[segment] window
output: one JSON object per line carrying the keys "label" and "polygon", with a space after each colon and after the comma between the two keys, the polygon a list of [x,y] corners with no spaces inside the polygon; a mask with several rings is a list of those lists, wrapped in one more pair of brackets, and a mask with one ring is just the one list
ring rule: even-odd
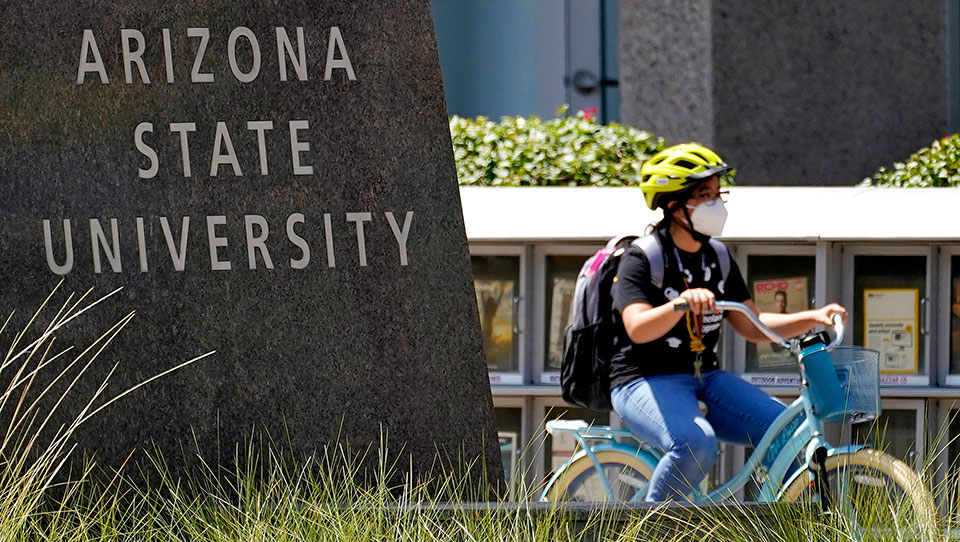
{"label": "window", "polygon": [[[484,347],[488,369],[493,373],[519,373],[519,310],[520,258],[516,256],[501,256],[493,255],[481,256],[473,255],[472,259],[475,289]],[[490,382],[501,383],[492,374]]]}
{"label": "window", "polygon": [[573,111],[596,108],[598,117],[603,124],[618,118],[618,5],[616,0],[573,1],[539,0],[516,0],[492,2],[488,0],[431,0],[438,51],[448,112],[467,117],[482,115],[495,119],[503,115],[554,117],[560,104],[569,104]]}
{"label": "window", "polygon": [[868,444],[872,447],[885,452],[904,461],[912,466],[916,466],[922,452],[922,439],[918,439],[918,419],[923,410],[885,408],[876,420],[852,426],[852,442],[860,444]]}
{"label": "window", "polygon": [[[561,466],[575,453],[577,444],[576,439],[570,434],[566,432],[559,432],[556,437],[546,434],[543,454],[545,465],[544,474],[548,475]],[[583,420],[590,424],[597,425],[610,425],[610,413],[603,413],[581,408],[561,406],[548,407],[544,418],[544,422],[555,419],[576,420]]]}
{"label": "window", "polygon": [[520,473],[519,462],[522,445],[522,408],[495,408],[496,422],[505,479],[512,500],[515,497],[518,485],[518,477]]}
{"label": "window", "polygon": [[902,384],[913,383],[908,376],[926,373],[924,328],[925,324],[923,311],[926,293],[926,256],[915,256],[855,255],[853,262],[853,343],[880,351],[881,384]]}
{"label": "window", "polygon": [[559,385],[566,328],[572,316],[574,292],[577,277],[585,261],[603,245],[591,244],[541,244],[533,247],[533,268],[532,287],[534,291],[531,323],[533,328],[529,338],[532,343],[532,354],[535,360],[533,380],[540,384]]}
{"label": "window", "polygon": [[950,373],[956,374],[960,372],[960,256],[951,256],[950,285],[950,293],[948,298],[944,300],[944,304],[948,307],[949,312],[950,328],[949,342],[950,344]]}
{"label": "window", "polygon": [[[949,408],[946,415],[947,437],[946,443],[940,442],[938,444],[946,444],[948,465],[946,471],[946,481],[944,486],[947,490],[945,497],[951,502],[953,507],[957,507],[958,499],[960,496],[960,485],[957,484],[960,479],[960,411],[956,408]],[[956,402],[951,402],[953,407],[958,406]],[[955,513],[956,508],[952,511]]]}
{"label": "window", "polygon": [[[752,298],[761,312],[796,312],[810,309],[814,307],[815,256],[749,255],[747,259],[747,284]],[[747,343],[745,373],[797,373],[795,358],[790,352],[772,344],[759,344]]]}
{"label": "window", "polygon": [[[761,479],[754,475],[744,486],[742,490],[743,494],[743,500],[748,501],[756,501],[760,496],[762,486],[764,482],[762,476],[765,476],[765,471],[761,471]],[[735,451],[742,451],[742,456],[738,454],[734,454],[734,474],[744,467],[747,461],[756,450],[752,447],[734,447]],[[786,480],[794,473],[796,469],[802,467],[804,459],[802,455],[797,457],[797,462],[789,468],[785,476]],[[786,405],[792,404],[798,397],[795,396],[775,396]]]}
{"label": "window", "polygon": [[448,112],[467,117],[482,115],[495,119],[503,115],[535,115],[546,118],[553,117],[559,104],[569,103],[564,86],[565,62],[564,9],[558,9],[554,0],[531,0],[504,2],[490,2],[486,0],[432,0],[434,24]]}
{"label": "window", "polygon": [[570,320],[572,311],[574,288],[578,274],[585,260],[583,256],[546,256],[546,320],[547,324],[545,349],[546,353],[545,366],[545,371],[559,371],[563,355],[564,341],[564,332]]}

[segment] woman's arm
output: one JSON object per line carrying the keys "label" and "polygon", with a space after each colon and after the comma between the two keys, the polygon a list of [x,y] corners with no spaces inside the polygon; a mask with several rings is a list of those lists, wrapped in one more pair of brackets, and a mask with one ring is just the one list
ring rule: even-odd
{"label": "woman's arm", "polygon": [[[760,313],[752,300],[747,300],[743,303],[757,314],[762,322],[784,338],[791,338],[800,335],[812,329],[819,324],[832,325],[832,314],[841,314],[845,322],[848,313],[841,305],[833,303],[817,309],[785,314],[773,313]],[[765,336],[742,314],[731,312],[728,319],[735,330],[747,340],[756,343],[767,343],[771,341]]]}
{"label": "woman's arm", "polygon": [[709,290],[698,288],[686,290],[677,298],[658,307],[654,307],[648,303],[638,302],[627,305],[620,313],[628,336],[634,343],[641,344],[656,340],[667,334],[684,316],[685,312],[673,310],[675,305],[679,300],[685,300],[690,306],[693,313],[715,312],[715,298],[713,293]]}

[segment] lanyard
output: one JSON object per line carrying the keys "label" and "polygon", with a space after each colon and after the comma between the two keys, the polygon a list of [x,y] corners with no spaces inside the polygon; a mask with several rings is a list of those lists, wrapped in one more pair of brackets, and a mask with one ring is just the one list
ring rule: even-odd
{"label": "lanyard", "polygon": [[[692,272],[688,272],[684,266],[676,247],[673,247],[673,251],[677,264],[683,278],[684,283],[686,288],[689,289],[690,288],[687,277],[689,273],[690,280],[692,280],[693,276]],[[706,264],[705,255],[701,249],[701,265],[702,269],[706,269]]]}
{"label": "lanyard", "polygon": [[[695,353],[694,368],[694,375],[699,380],[701,379],[702,357],[706,347],[702,340],[704,336],[702,322],[702,315],[698,314],[694,316],[690,311],[685,314],[687,330],[690,338],[690,348],[691,352]],[[673,250],[686,290],[691,288],[688,279],[688,273],[683,264],[675,246]],[[706,267],[705,257],[701,251],[701,263],[702,269]],[[693,275],[689,273],[691,280]]]}

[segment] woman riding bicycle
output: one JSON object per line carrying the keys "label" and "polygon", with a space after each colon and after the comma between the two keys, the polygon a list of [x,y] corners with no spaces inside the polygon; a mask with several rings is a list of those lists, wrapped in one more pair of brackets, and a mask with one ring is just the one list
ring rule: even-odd
{"label": "woman riding bicycle", "polygon": [[[650,479],[647,501],[680,500],[705,477],[717,458],[717,439],[742,445],[756,444],[785,406],[749,383],[720,369],[715,351],[725,313],[716,311],[715,300],[742,302],[757,312],[739,269],[731,259],[726,277],[722,276],[718,253],[709,245],[710,237],[720,235],[726,216],[719,178],[732,170],[716,153],[698,144],[682,144],[665,149],[645,162],[641,169],[641,188],[650,209],[662,208],[664,216],[651,232],[658,237],[665,263],[661,287],[654,286],[648,261],[642,249],[632,247],[622,256],[613,288],[614,313],[621,323],[611,362],[612,403],[616,412],[635,436],[666,451]],[[818,309],[789,314],[759,313],[761,321],[781,335],[793,338],[820,324],[830,325],[832,314],[846,315],[846,310],[836,303]],[[741,314],[731,313],[728,319],[737,332],[752,342],[769,341]],[[690,312],[675,311],[675,303],[688,302]],[[708,405],[706,416],[700,411],[698,400]]]}

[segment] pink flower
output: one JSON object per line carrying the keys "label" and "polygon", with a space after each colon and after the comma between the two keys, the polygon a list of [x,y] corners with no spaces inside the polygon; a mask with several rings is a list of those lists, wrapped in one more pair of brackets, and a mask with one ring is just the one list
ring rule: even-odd
{"label": "pink flower", "polygon": [[587,109],[584,109],[583,112],[584,118],[587,120],[593,120],[595,116],[596,116],[598,112],[598,108],[591,108]]}

